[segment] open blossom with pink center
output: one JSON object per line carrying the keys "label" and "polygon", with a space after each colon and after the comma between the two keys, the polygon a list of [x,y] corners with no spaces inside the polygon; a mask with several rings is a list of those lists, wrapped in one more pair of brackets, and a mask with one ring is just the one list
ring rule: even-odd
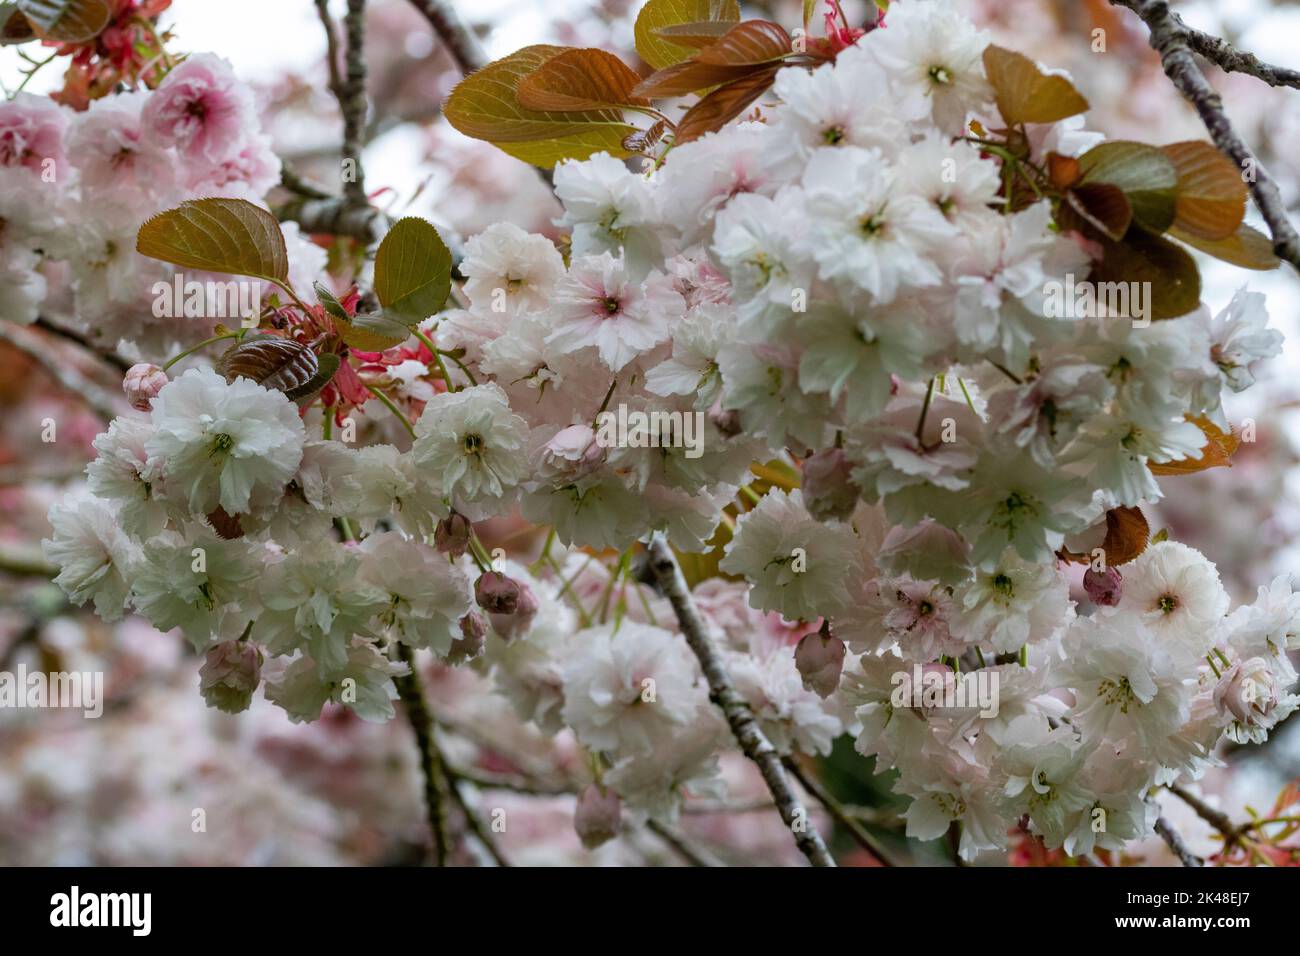
{"label": "open blossom with pink center", "polygon": [[95,101],[86,113],[78,114],[69,134],[69,152],[78,171],[83,194],[93,190],[103,192],[105,199],[115,202],[122,201],[122,191],[151,197],[148,201],[156,207],[158,195],[167,195],[175,181],[176,160],[164,146],[144,134],[142,113],[150,93],[132,93]]}
{"label": "open blossom with pink center", "polygon": [[47,161],[52,161],[56,177],[61,178],[67,168],[65,139],[70,113],[45,98],[21,92],[9,102],[0,102],[0,167],[21,167],[44,174],[50,167]]}
{"label": "open blossom with pink center", "polygon": [[226,61],[210,54],[192,56],[173,70],[150,98],[144,109],[145,131],[163,143],[175,146],[185,160],[208,167],[217,165],[238,154],[243,147],[247,136],[258,124],[252,92],[238,81]]}
{"label": "open blossom with pink center", "polygon": [[619,371],[636,357],[670,338],[672,321],[685,314],[685,302],[673,288],[671,280],[659,273],[653,273],[643,282],[635,282],[628,274],[624,261],[607,253],[574,260],[568,275],[556,285],[553,310],[554,326],[546,342],[569,352],[595,346],[602,361],[613,371]]}

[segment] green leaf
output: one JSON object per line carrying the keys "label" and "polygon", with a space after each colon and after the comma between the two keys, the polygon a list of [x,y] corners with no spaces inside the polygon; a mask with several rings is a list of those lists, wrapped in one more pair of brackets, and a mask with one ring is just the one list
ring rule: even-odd
{"label": "green leaf", "polygon": [[33,29],[44,39],[65,43],[80,43],[96,37],[109,23],[112,17],[112,11],[106,0],[17,0],[17,6],[25,14]]}
{"label": "green leaf", "polygon": [[657,33],[662,28],[705,21],[740,22],[740,12],[737,0],[649,0],[638,14],[634,28],[635,46],[642,59],[658,70],[685,60],[693,54],[692,47],[669,41]]}
{"label": "green leaf", "polygon": [[309,381],[298,387],[285,391],[286,398],[301,404],[313,397],[323,389],[332,379],[342,364],[340,357],[334,353],[323,353],[318,357],[319,369],[316,375]]}
{"label": "green leaf", "polygon": [[332,317],[343,322],[349,321],[349,316],[342,305],[329,289],[317,280],[313,285],[318,301]]}
{"label": "green leaf", "polygon": [[1168,156],[1160,149],[1143,143],[1124,141],[1111,141],[1100,144],[1079,157],[1083,184],[1106,183],[1121,189],[1129,201],[1134,221],[1156,233],[1163,232],[1173,223],[1176,211],[1178,176],[1176,168]]}
{"label": "green leaf", "polygon": [[1121,242],[1102,241],[1105,257],[1093,267],[1090,278],[1093,283],[1117,282],[1146,284],[1151,319],[1158,320],[1183,316],[1197,308],[1200,301],[1200,276],[1194,260],[1183,248],[1141,228],[1132,228]]}
{"label": "green leaf", "polygon": [[411,336],[410,329],[407,325],[381,315],[361,314],[338,323],[343,341],[352,348],[366,352],[381,352],[401,344]]}
{"label": "green leaf", "polygon": [[1165,145],[1162,150],[1174,164],[1178,177],[1175,225],[1183,231],[1210,240],[1228,239],[1235,234],[1244,217],[1248,192],[1238,168],[1211,143],[1203,141],[1190,141]]}
{"label": "green leaf", "polygon": [[552,59],[572,48],[547,45],[535,45],[524,48],[469,75],[457,85],[446,102],[444,112],[451,124],[465,135],[492,143],[510,155],[538,165],[549,166],[562,159],[583,159],[603,149],[619,159],[630,154],[621,147],[622,139],[637,129],[625,121],[621,110],[595,110],[568,112],[531,110],[519,104],[518,89],[523,78],[536,71]]}
{"label": "green leaf", "polygon": [[282,283],[288,282],[288,261],[284,238],[279,223],[271,213],[245,200],[220,198],[190,200],[143,223],[138,232],[136,249],[140,254],[184,267],[235,275],[249,276]]}
{"label": "green leaf", "polygon": [[420,218],[408,217],[398,221],[381,242],[375,261],[375,292],[386,316],[408,326],[413,326],[441,310],[450,292],[451,254],[433,225]]}
{"label": "green leaf", "polygon": [[736,25],[729,21],[701,21],[693,23],[679,24],[660,28],[654,31],[655,35],[674,44],[700,49],[710,46],[728,33]]}
{"label": "green leaf", "polygon": [[1064,76],[1044,74],[1033,61],[1021,54],[991,44],[984,50],[983,59],[988,80],[994,90],[999,111],[1007,124],[1032,123],[1052,123],[1083,112],[1089,108],[1088,102]]}
{"label": "green leaf", "polygon": [[1254,228],[1242,223],[1234,234],[1224,239],[1212,240],[1184,231],[1176,225],[1169,230],[1168,235],[1220,260],[1245,268],[1260,271],[1266,271],[1279,267],[1280,261],[1273,251],[1273,245],[1269,238]]}

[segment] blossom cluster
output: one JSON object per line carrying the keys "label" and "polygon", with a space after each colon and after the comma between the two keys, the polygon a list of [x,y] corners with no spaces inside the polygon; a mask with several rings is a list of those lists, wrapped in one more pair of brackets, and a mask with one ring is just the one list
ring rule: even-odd
{"label": "blossom cluster", "polygon": [[[95,99],[83,112],[31,93],[20,93],[0,106],[0,316],[18,322],[68,315],[101,347],[151,355],[203,337],[206,329],[179,310],[164,316],[153,308],[155,283],[171,283],[177,269],[136,253],[136,233],[141,223],[161,210],[192,198],[222,196],[259,202],[280,179],[281,165],[262,126],[252,90],[235,76],[226,60],[200,53],[172,68],[157,87]],[[308,291],[326,256],[288,223],[286,237],[292,273]],[[71,289],[71,301],[59,294],[61,285]]]}
{"label": "blossom cluster", "polygon": [[[1003,128],[981,57],[988,39],[942,4],[915,0],[822,67],[778,72],[771,106],[669,152],[641,172],[605,154],[559,165],[553,179],[571,237],[566,256],[549,239],[498,223],[465,243],[463,306],[420,323],[425,345],[364,357],[360,380],[390,388],[417,417],[409,447],[310,438],[300,407],[276,389],[204,368],[138,390],[143,415],[118,419],[98,441],[87,493],[54,507],[48,553],[68,594],[111,619],[131,607],[161,629],[179,628],[205,658],[201,690],[216,707],[241,710],[258,687],[297,720],[313,720],[330,699],[374,720],[390,717],[409,648],[485,669],[519,715],[550,734],[569,727],[600,768],[600,780],[633,812],[671,819],[685,795],[712,794],[729,732],[665,600],[635,578],[636,543],[661,532],[679,552],[705,552],[726,540],[721,572],[693,590],[728,672],[780,752],[824,753],[846,731],[909,799],[908,834],[929,840],[959,821],[963,856],[1001,848],[1022,818],[1047,846],[1075,854],[1117,849],[1151,831],[1150,787],[1211,766],[1218,741],[1258,742],[1300,703],[1287,651],[1300,649],[1300,597],[1280,578],[1235,611],[1211,561],[1169,539],[1134,549],[1115,529],[1161,495],[1158,467],[1197,461],[1227,428],[1220,393],[1252,385],[1251,364],[1279,352],[1258,293],[1153,324],[1125,312],[1086,315],[1049,308],[1051,292],[1086,278],[1099,251],[1078,233],[1058,229],[1047,200],[1008,210],[1002,166],[967,131]],[[485,555],[471,523],[516,512],[553,534],[532,566]],[[1026,128],[1031,161],[1077,156],[1102,139],[1076,119]],[[182,140],[183,124],[166,105],[174,72],[139,114]],[[211,177],[219,136],[187,140],[184,153]],[[751,464],[772,461],[764,474],[795,476],[755,491]],[[993,689],[978,707],[950,702],[973,684]],[[578,806],[597,832],[603,807],[596,796]],[[1085,567],[1086,601],[1071,598],[1071,574]],[[640,424],[611,440],[608,415]]]}

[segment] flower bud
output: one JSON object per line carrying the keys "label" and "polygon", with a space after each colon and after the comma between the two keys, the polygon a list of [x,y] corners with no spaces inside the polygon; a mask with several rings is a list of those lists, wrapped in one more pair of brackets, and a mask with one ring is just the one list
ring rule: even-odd
{"label": "flower bud", "polygon": [[531,626],[540,606],[535,594],[527,583],[519,583],[519,596],[515,611],[509,614],[490,614],[489,618],[495,632],[508,641],[524,634]]}
{"label": "flower bud", "polygon": [[723,409],[720,397],[713,404],[708,413],[708,420],[726,437],[733,437],[739,434],[741,429],[738,411]]}
{"label": "flower bud", "polygon": [[437,550],[454,558],[462,557],[469,548],[472,525],[466,517],[454,511],[447,517],[442,519],[437,523],[434,534],[435,546]]}
{"label": "flower bud", "polygon": [[494,571],[482,573],[475,583],[475,596],[477,604],[490,614],[510,615],[515,613],[519,603],[521,587],[518,583],[504,574]]}
{"label": "flower bud", "polygon": [[1278,702],[1275,678],[1266,660],[1258,656],[1243,661],[1239,660],[1223,673],[1213,692],[1213,699],[1218,712],[1224,716],[1230,715],[1241,724],[1269,728],[1274,724],[1271,715]]}
{"label": "flower bud", "polygon": [[576,479],[588,474],[604,461],[605,451],[597,441],[593,428],[583,424],[575,424],[561,430],[540,449],[538,465],[540,474],[548,478]]}
{"label": "flower bud", "polygon": [[152,400],[168,382],[167,374],[158,366],[146,363],[132,365],[125,374],[122,385],[129,404],[138,411],[150,411]]}
{"label": "flower bud", "polygon": [[813,692],[826,699],[838,687],[846,652],[845,644],[830,633],[829,629],[825,628],[817,632],[810,632],[801,639],[795,650],[795,661],[805,689]]}
{"label": "flower bud", "polygon": [[232,714],[243,712],[250,706],[252,697],[260,682],[262,657],[258,648],[249,641],[225,641],[207,650],[204,663],[200,669],[200,691],[207,705]]}
{"label": "flower bud", "polygon": [[1119,604],[1122,594],[1122,576],[1116,568],[1108,566],[1100,573],[1090,567],[1083,576],[1083,586],[1090,599],[1097,605],[1113,607]]}
{"label": "flower bud", "polygon": [[447,656],[448,663],[458,665],[477,658],[483,651],[485,645],[486,627],[480,615],[472,611],[460,619],[461,637],[455,639],[452,643]]}
{"label": "flower bud", "polygon": [[810,456],[802,464],[802,487],[805,506],[811,515],[820,522],[831,518],[846,519],[853,513],[860,496],[860,490],[851,479],[851,464],[842,449],[833,447]]}
{"label": "flower bud", "polygon": [[621,828],[621,802],[616,792],[593,783],[580,794],[575,808],[574,828],[585,848],[591,850],[617,836]]}

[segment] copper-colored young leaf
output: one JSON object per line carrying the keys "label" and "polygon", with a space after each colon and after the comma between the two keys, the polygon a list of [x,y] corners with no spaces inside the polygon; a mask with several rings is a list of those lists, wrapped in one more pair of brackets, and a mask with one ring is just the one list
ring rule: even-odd
{"label": "copper-colored young leaf", "polygon": [[318,356],[307,346],[294,340],[271,336],[260,336],[248,339],[230,347],[214,362],[216,371],[229,382],[241,377],[247,378],[269,389],[287,392],[308,382],[316,375],[319,369]]}
{"label": "copper-colored young leaf", "polygon": [[657,71],[641,81],[633,91],[635,95],[650,98],[663,98],[684,96],[695,92],[735,81],[767,67],[751,65],[723,65],[699,62],[691,59]]}
{"label": "copper-colored young leaf", "polygon": [[1106,183],[1120,188],[1128,199],[1134,220],[1149,230],[1160,233],[1174,222],[1178,183],[1178,174],[1173,162],[1158,148],[1142,143],[1116,140],[1103,143],[1091,149],[1078,158],[1083,173],[1081,184]]}
{"label": "copper-colored young leaf", "polygon": [[1205,416],[1188,416],[1187,420],[1196,425],[1206,435],[1207,441],[1199,458],[1148,464],[1152,474],[1163,476],[1190,474],[1216,467],[1231,467],[1231,458],[1240,445],[1240,438],[1230,429],[1226,433]]}
{"label": "copper-colored young leaf", "polygon": [[701,50],[694,58],[695,62],[722,65],[739,65],[764,64],[781,60],[793,51],[793,42],[786,30],[778,24],[766,20],[756,19],[745,21],[736,25],[719,41]]}
{"label": "copper-colored young leaf", "polygon": [[531,110],[567,112],[613,109],[626,105],[649,106],[649,101],[632,93],[642,78],[615,55],[596,49],[576,49],[567,51],[549,60],[538,69],[522,78],[517,93],[519,105]]}
{"label": "copper-colored young leaf", "polygon": [[0,46],[25,43],[36,38],[36,34],[30,22],[20,10],[17,3],[12,0],[0,3]]}
{"label": "copper-colored young leaf", "polygon": [[660,69],[685,60],[693,54],[692,45],[670,41],[657,33],[663,28],[706,21],[737,23],[740,19],[738,0],[649,0],[638,13],[634,28],[635,47],[640,56],[652,67]]}
{"label": "copper-colored young leaf", "polygon": [[267,210],[241,199],[210,198],[190,201],[152,217],[139,228],[136,249],[140,254],[187,268],[287,282],[289,266],[284,237],[277,219]]}
{"label": "copper-colored young leaf", "polygon": [[994,90],[999,111],[1007,124],[1030,123],[1052,123],[1083,112],[1089,108],[1088,102],[1065,77],[1044,74],[1032,60],[1016,52],[992,44],[984,50],[983,59],[988,79]]}
{"label": "copper-colored young leaf", "polygon": [[1248,192],[1237,167],[1211,143],[1202,141],[1189,141],[1166,145],[1161,149],[1174,165],[1178,176],[1175,225],[1182,231],[1209,240],[1225,239],[1234,235],[1244,216]]}
{"label": "copper-colored young leaf", "polygon": [[322,354],[318,358],[319,364],[317,373],[307,382],[285,391],[286,397],[304,407],[330,382],[341,366],[341,357],[334,353],[327,352]]}
{"label": "copper-colored young leaf", "polygon": [[1279,267],[1280,261],[1274,252],[1272,242],[1263,234],[1249,225],[1242,223],[1232,236],[1218,240],[1208,240],[1180,229],[1175,225],[1168,230],[1168,235],[1188,244],[1209,255],[1240,267],[1260,271],[1266,271]]}
{"label": "copper-colored young leaf", "polygon": [[523,78],[570,48],[546,45],[535,45],[524,48],[469,75],[456,86],[444,105],[444,112],[449,122],[465,135],[492,143],[510,155],[536,165],[549,166],[563,159],[583,159],[602,150],[620,158],[629,155],[621,146],[621,139],[636,129],[624,120],[621,110],[594,110],[575,112],[529,110],[518,102],[518,87]]}
{"label": "copper-colored young leaf", "polygon": [[1139,556],[1146,548],[1149,540],[1149,525],[1141,510],[1135,507],[1126,507],[1108,510],[1106,514],[1107,531],[1102,546],[1107,566],[1115,566],[1127,563]]}
{"label": "copper-colored young leaf", "polygon": [[417,217],[407,217],[398,221],[384,238],[376,254],[374,270],[374,288],[385,316],[409,326],[415,325],[442,309],[450,292],[451,254],[433,225]]}
{"label": "copper-colored young leaf", "polygon": [[729,32],[735,24],[730,21],[700,21],[692,23],[680,24],[660,28],[654,31],[655,35],[672,43],[697,49],[702,49],[711,45],[719,40]]}
{"label": "copper-colored young leaf", "polygon": [[1141,228],[1133,227],[1120,243],[1102,239],[1104,258],[1093,266],[1090,278],[1093,283],[1119,282],[1145,284],[1146,303],[1150,310],[1149,319],[1158,320],[1178,317],[1193,311],[1200,303],[1200,277],[1194,259],[1182,248]]}
{"label": "copper-colored young leaf", "polygon": [[674,143],[679,144],[691,141],[718,129],[740,114],[752,103],[768,90],[774,81],[779,65],[774,65],[760,70],[718,88],[690,108],[677,124]]}
{"label": "copper-colored young leaf", "polygon": [[64,43],[82,43],[97,36],[109,25],[113,12],[107,0],[17,0],[18,8],[23,12],[35,33],[43,39]]}
{"label": "copper-colored young leaf", "polygon": [[1132,210],[1128,199],[1119,187],[1105,183],[1085,183],[1069,191],[1065,198],[1071,210],[1078,215],[1089,225],[1110,239],[1117,241],[1123,238],[1132,221]]}
{"label": "copper-colored young leaf", "polygon": [[1067,156],[1054,152],[1049,152],[1046,157],[1048,177],[1054,187],[1063,190],[1075,185],[1082,176],[1081,166],[1077,158]]}
{"label": "copper-colored young leaf", "polygon": [[242,538],[245,534],[239,514],[231,515],[219,506],[215,510],[207,514],[206,518],[209,525],[219,537],[225,540],[234,540]]}

